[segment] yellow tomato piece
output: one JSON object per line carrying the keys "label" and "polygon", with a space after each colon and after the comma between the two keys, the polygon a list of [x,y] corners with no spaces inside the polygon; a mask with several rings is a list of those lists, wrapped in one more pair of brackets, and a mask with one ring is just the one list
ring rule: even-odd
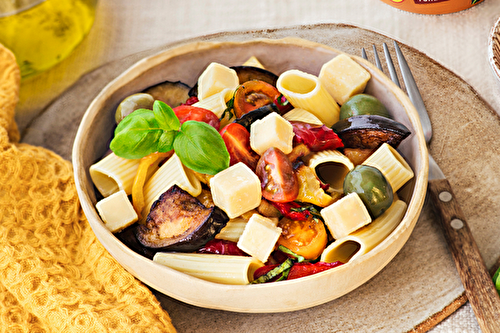
{"label": "yellow tomato piece", "polygon": [[173,154],[173,150],[166,153],[160,153],[156,152],[146,156],[141,159],[136,175],[134,179],[132,190],[132,200],[133,206],[139,217],[141,216],[141,212],[145,205],[144,190],[144,186],[147,179],[150,174],[150,169],[153,165],[157,165],[161,160],[171,157]]}
{"label": "yellow tomato piece", "polygon": [[306,259],[315,259],[320,256],[326,246],[328,239],[327,233],[324,225],[321,220],[314,220],[311,218],[305,221],[298,221],[287,218],[282,218],[278,223],[278,227],[282,229],[282,232],[276,244],[284,246],[293,252],[304,257]]}
{"label": "yellow tomato piece", "polygon": [[325,193],[323,189],[320,186],[320,182],[316,177],[312,169],[304,165],[297,170],[297,177],[299,184],[299,194],[296,200],[303,202],[311,203],[321,207],[325,207],[333,203],[336,200],[331,196]]}

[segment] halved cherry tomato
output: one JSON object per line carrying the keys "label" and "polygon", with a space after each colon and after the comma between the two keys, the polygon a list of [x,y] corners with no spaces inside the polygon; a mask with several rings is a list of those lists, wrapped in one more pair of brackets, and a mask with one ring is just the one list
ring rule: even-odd
{"label": "halved cherry tomato", "polygon": [[204,122],[212,126],[218,131],[220,127],[220,122],[217,116],[211,111],[203,108],[197,107],[190,105],[181,105],[173,109],[181,124],[188,120],[192,120]]}
{"label": "halved cherry tomato", "polygon": [[253,81],[248,81],[239,86],[234,95],[234,104],[233,104],[236,117],[238,118],[247,113],[263,106],[274,102],[280,95],[279,91],[272,85],[260,80],[251,80]]}
{"label": "halved cherry tomato", "polygon": [[283,245],[294,253],[302,256],[306,259],[315,259],[320,256],[326,246],[328,239],[324,224],[321,220],[310,217],[303,221],[294,220],[284,217],[278,223],[278,227],[282,228],[282,233],[278,240],[277,245]]}
{"label": "halved cherry tomato", "polygon": [[230,123],[223,128],[220,132],[230,156],[230,165],[233,165],[241,161],[254,171],[260,156],[252,150],[250,146],[250,134],[245,127],[237,123]]}
{"label": "halved cherry tomato", "polygon": [[299,184],[291,163],[286,154],[277,148],[273,147],[265,151],[260,158],[257,164],[256,173],[261,182],[262,194],[265,199],[276,202],[289,202],[294,200],[297,198],[299,191]]}

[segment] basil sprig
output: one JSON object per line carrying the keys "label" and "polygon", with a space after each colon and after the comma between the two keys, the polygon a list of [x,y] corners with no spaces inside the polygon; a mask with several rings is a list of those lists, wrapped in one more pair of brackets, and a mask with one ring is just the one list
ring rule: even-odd
{"label": "basil sprig", "polygon": [[122,120],[116,128],[114,137],[110,144],[110,149],[118,156],[128,159],[138,159],[155,152],[167,152],[173,149],[185,166],[195,171],[213,175],[229,167],[229,154],[221,136],[213,127],[203,122],[195,121],[186,121],[182,125],[172,109],[166,103],[156,100],[153,105],[153,110],[141,109],[136,110]]}

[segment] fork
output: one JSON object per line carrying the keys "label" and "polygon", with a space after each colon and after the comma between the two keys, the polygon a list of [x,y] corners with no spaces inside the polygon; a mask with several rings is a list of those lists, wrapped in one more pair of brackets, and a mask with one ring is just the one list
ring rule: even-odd
{"label": "fork", "polygon": [[[461,208],[455,197],[450,184],[437,164],[429,153],[429,183],[428,190],[433,203],[440,216],[440,220],[443,231],[465,290],[466,295],[476,316],[481,330],[486,333],[500,333],[500,298],[482,258]],[[411,71],[397,43],[393,42],[401,73],[408,95],[419,115],[426,143],[430,143],[432,136],[432,126],[423,101]],[[387,44],[383,43],[384,54],[391,79],[399,88],[400,84]],[[373,48],[376,66],[383,72],[381,63],[375,44]],[[365,60],[369,60],[363,47],[362,56]]]}

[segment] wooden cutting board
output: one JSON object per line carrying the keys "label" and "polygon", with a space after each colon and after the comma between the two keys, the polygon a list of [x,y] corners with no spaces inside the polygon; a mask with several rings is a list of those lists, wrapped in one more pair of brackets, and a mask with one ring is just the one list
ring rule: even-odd
{"label": "wooden cutting board", "polygon": [[[407,243],[393,261],[371,280],[354,291],[334,301],[308,309],[294,312],[271,314],[253,314],[235,313],[194,307],[155,292],[162,305],[169,313],[178,332],[306,332],[426,332],[466,302],[461,282],[430,203],[426,202],[416,227]],[[500,130],[500,118],[470,86],[450,71],[418,51],[400,43],[403,52],[415,77],[429,112],[434,131],[431,152],[447,176],[459,200],[487,266],[493,270],[499,265],[500,245],[500,145],[496,135]],[[267,30],[224,33],[201,37],[142,52],[105,65],[84,76],[54,102],[28,126],[22,138],[23,142],[43,146],[54,151],[67,159],[71,159],[72,144],[80,121],[88,105],[105,85],[138,60],[171,47],[196,41],[240,41],[258,38],[280,38],[291,36],[322,43],[348,53],[359,55],[362,47],[366,47],[372,60],[371,45],[376,44],[380,50],[384,41],[392,48],[392,40],[386,36],[354,26],[338,24],[322,24]]]}

